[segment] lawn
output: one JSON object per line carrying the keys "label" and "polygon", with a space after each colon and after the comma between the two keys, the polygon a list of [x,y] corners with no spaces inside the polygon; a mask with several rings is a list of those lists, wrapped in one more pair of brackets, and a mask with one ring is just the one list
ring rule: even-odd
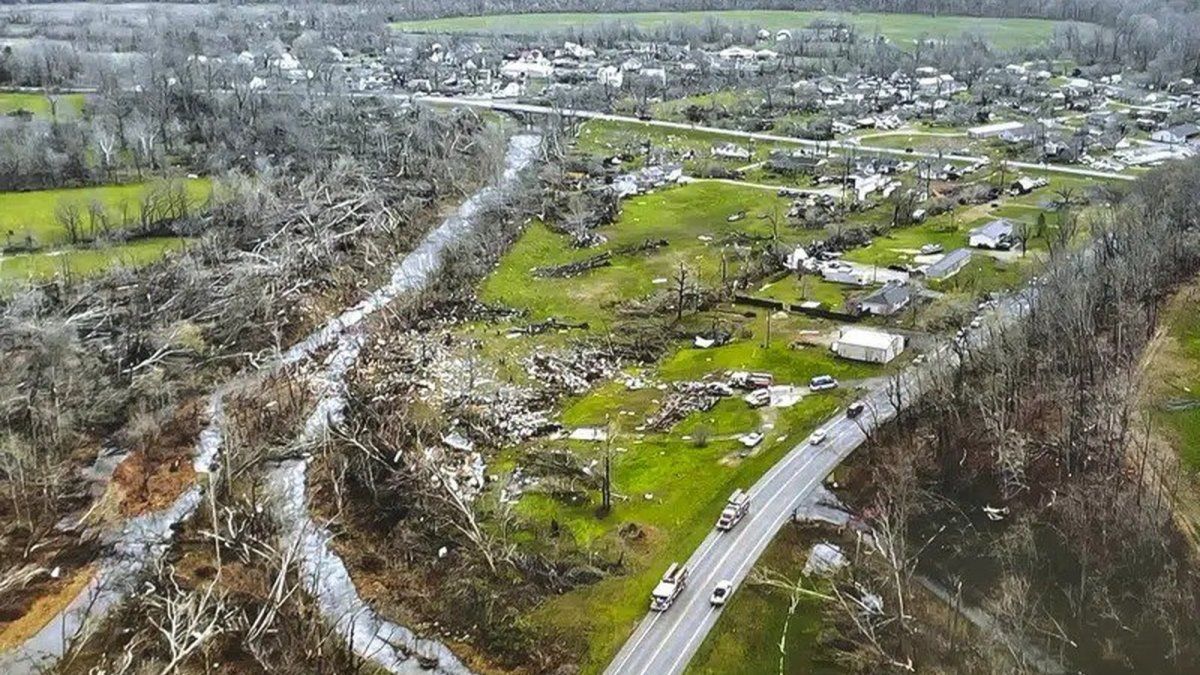
{"label": "lawn", "polygon": [[[55,108],[50,98],[43,94],[12,92],[0,92],[0,115],[7,115],[22,111],[31,113],[38,118],[49,119],[53,117],[52,112]],[[56,111],[59,116],[72,117],[77,116],[82,113],[85,101],[83,94],[65,94],[57,96],[57,107]]]}
{"label": "lawn", "polygon": [[[627,573],[602,580],[549,601],[534,613],[533,622],[575,644],[585,645],[583,673],[599,673],[645,613],[650,591],[669,562],[686,559],[708,533],[733,489],[750,485],[845,400],[846,391],[833,395],[811,396],[790,409],[781,410],[758,454],[733,462],[728,461],[740,447],[734,440],[712,440],[703,448],[681,438],[704,425],[717,437],[754,429],[754,414],[741,400],[726,400],[711,411],[691,416],[670,434],[649,434],[643,439],[619,437],[615,445],[625,449],[614,459],[613,476],[615,491],[622,496],[605,519],[595,516],[596,498],[585,504],[570,506],[543,498],[522,500],[521,511],[525,517],[544,523],[554,519],[563,531],[598,550],[624,550]],[[627,543],[616,532],[625,523],[637,523],[644,535]]]}
{"label": "lawn", "polygon": [[[786,621],[791,599],[786,591],[773,587],[746,582],[732,595],[713,628],[696,653],[685,673],[689,675],[727,675],[735,673],[784,673],[788,675],[831,675],[845,672],[845,668],[839,668],[819,642],[823,624],[821,600],[802,595],[791,621]],[[795,580],[805,564],[812,538],[797,526],[788,526],[770,543],[754,570],[770,570],[780,573],[790,580]],[[786,623],[786,655],[780,671],[780,641],[785,632]],[[807,588],[820,587],[819,583],[805,582]]]}
{"label": "lawn", "polygon": [[[61,205],[70,204],[77,206],[87,220],[86,214],[91,204],[97,202],[102,205],[107,216],[116,227],[135,224],[140,213],[141,201],[148,191],[156,188],[156,183],[143,182],[97,187],[59,189],[0,193],[0,229],[4,246],[44,247],[67,243],[68,234],[56,215]],[[211,193],[212,185],[208,178],[185,179],[185,187],[194,206],[202,205]],[[84,231],[85,238],[92,233]]]}
{"label": "lawn", "polygon": [[172,237],[153,237],[115,245],[75,249],[67,248],[46,252],[0,256],[0,282],[15,282],[47,279],[58,274],[67,274],[86,276],[97,274],[114,265],[118,264],[134,267],[151,263],[162,257],[166,252],[178,249],[185,245],[186,239]]}
{"label": "lawn", "polygon": [[[684,333],[717,324],[731,332],[734,341],[713,349],[697,349],[682,341],[658,362],[635,369],[638,376],[653,385],[633,391],[617,380],[599,384],[586,393],[565,402],[559,419],[565,427],[603,426],[612,431],[614,508],[602,518],[597,512],[600,494],[590,489],[575,503],[534,492],[524,496],[514,509],[524,525],[515,539],[533,550],[553,550],[568,543],[624,563],[624,572],[548,601],[528,617],[544,634],[557,636],[582,655],[584,673],[600,672],[645,612],[650,588],[670,561],[687,558],[711,528],[727,497],[735,488],[749,486],[775,462],[855,394],[851,388],[806,396],[789,408],[752,409],[739,398],[726,398],[709,411],[694,413],[667,431],[645,430],[646,419],[660,409],[672,383],[697,380],[737,369],[771,371],[779,383],[805,384],[814,375],[829,373],[848,381],[884,372],[879,367],[839,360],[823,346],[792,347],[800,336],[831,331],[832,324],[799,316],[769,315],[763,310],[724,306],[683,318]],[[608,240],[596,249],[580,250],[539,222],[532,223],[481,287],[480,298],[487,302],[527,311],[517,322],[549,318],[588,322],[589,329],[508,339],[502,325],[464,327],[477,342],[475,353],[491,361],[513,361],[538,350],[557,348],[581,334],[603,335],[619,321],[615,304],[667,291],[656,279],[670,279],[682,262],[701,285],[718,285],[722,252],[732,275],[739,267],[740,245],[724,245],[722,239],[736,232],[765,237],[772,233],[768,218],[758,217],[786,204],[774,192],[720,183],[681,185],[627,199],[616,223],[597,230]],[[614,256],[612,264],[566,279],[538,278],[531,270],[589,257],[599,251],[652,238],[664,238],[669,245],[648,253]],[[492,470],[506,472],[547,451],[569,449],[586,463],[601,460],[605,444],[561,439],[543,440],[507,450],[492,463]],[[736,436],[758,430],[766,437],[753,451],[746,451]],[[807,233],[780,231],[792,243],[812,236]],[[731,223],[726,218],[741,211],[746,217]],[[620,530],[636,524],[637,537]]]}
{"label": "lawn", "polygon": [[394,23],[394,29],[411,32],[459,32],[525,35],[544,33],[576,32],[608,23],[625,23],[644,29],[655,29],[674,24],[701,24],[706,21],[715,20],[733,24],[748,24],[769,30],[802,28],[819,19],[834,19],[848,22],[865,34],[881,34],[898,44],[907,45],[919,38],[953,38],[968,32],[982,35],[998,48],[1006,49],[1026,46],[1047,40],[1059,22],[1036,19],[985,18],[954,16],[931,16],[910,14],[850,13],[813,11],[761,10],[735,10],[729,11],[649,12],[625,13],[542,13],[457,17]]}
{"label": "lawn", "polygon": [[1166,328],[1164,341],[1151,366],[1151,374],[1147,379],[1152,385],[1156,408],[1155,425],[1166,430],[1186,470],[1193,473],[1200,472],[1200,407],[1180,410],[1170,410],[1165,407],[1168,401],[1183,399],[1196,399],[1200,394],[1200,312],[1196,308],[1200,302],[1200,285],[1193,283],[1171,300],[1163,314],[1163,324]]}
{"label": "lawn", "polygon": [[[573,248],[567,239],[534,222],[480,289],[481,299],[527,310],[533,319],[557,318],[588,322],[599,328],[612,322],[612,302],[648,296],[656,292],[665,292],[682,262],[691,278],[708,287],[720,284],[722,250],[727,250],[727,273],[731,275],[739,268],[737,252],[721,245],[721,239],[739,232],[764,238],[773,232],[768,218],[758,216],[787,212],[788,202],[770,191],[722,183],[695,183],[628,198],[616,223],[596,231],[609,239],[603,246],[585,250]],[[665,239],[668,245],[653,252],[614,256],[611,265],[593,270],[582,277],[558,278],[537,278],[532,272],[533,268],[558,265],[581,260],[619,246],[641,243],[649,239]],[[780,227],[780,239],[785,242],[810,240],[812,235],[802,235]],[[727,222],[727,217],[744,211],[747,215],[737,222]]]}

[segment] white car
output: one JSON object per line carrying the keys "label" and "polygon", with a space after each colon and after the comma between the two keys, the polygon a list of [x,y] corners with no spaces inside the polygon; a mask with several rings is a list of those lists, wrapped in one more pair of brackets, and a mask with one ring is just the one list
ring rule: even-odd
{"label": "white car", "polygon": [[717,607],[722,606],[725,604],[732,591],[732,582],[728,580],[721,580],[715,587],[710,597],[710,604]]}
{"label": "white car", "polygon": [[814,431],[809,438],[809,442],[814,445],[820,445],[826,439],[827,435],[827,431],[823,429],[819,429]]}
{"label": "white car", "polygon": [[975,317],[970,323],[970,328],[977,329],[981,327],[982,323],[982,317]]}
{"label": "white car", "polygon": [[837,388],[839,384],[837,380],[831,376],[827,375],[820,375],[810,379],[809,389],[813,392],[825,391]]}

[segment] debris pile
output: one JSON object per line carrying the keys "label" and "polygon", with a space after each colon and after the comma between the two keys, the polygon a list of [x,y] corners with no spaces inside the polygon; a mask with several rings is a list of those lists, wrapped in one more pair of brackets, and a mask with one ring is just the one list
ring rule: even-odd
{"label": "debris pile", "polygon": [[695,412],[705,412],[715,407],[721,398],[731,395],[732,391],[729,386],[722,382],[680,382],[673,385],[674,389],[663,403],[661,408],[646,420],[646,428],[656,431],[665,431]]}
{"label": "debris pile", "polygon": [[550,267],[535,268],[532,273],[535,277],[546,278],[567,278],[577,276],[594,269],[611,265],[612,258],[616,256],[637,254],[653,251],[669,245],[665,239],[649,239],[637,244],[631,244],[614,248],[578,261],[561,265]]}
{"label": "debris pile", "polygon": [[575,395],[585,393],[594,382],[608,377],[620,368],[620,360],[610,350],[592,347],[580,347],[563,352],[547,354],[535,354],[525,360],[524,365],[529,376],[552,391],[569,393]]}

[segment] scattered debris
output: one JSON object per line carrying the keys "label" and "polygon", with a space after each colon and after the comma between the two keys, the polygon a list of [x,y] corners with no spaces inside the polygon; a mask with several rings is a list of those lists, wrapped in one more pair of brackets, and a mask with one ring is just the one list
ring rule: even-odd
{"label": "scattered debris", "polygon": [[820,542],[813,546],[802,572],[807,576],[827,576],[832,574],[848,564],[848,560],[838,546],[825,542]]}

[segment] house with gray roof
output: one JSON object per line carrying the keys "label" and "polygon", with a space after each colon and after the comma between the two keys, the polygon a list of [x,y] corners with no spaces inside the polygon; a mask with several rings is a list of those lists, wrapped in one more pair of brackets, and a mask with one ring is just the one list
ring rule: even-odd
{"label": "house with gray roof", "polygon": [[890,281],[860,300],[858,304],[860,312],[880,316],[890,316],[901,310],[909,304],[912,295],[911,289],[907,284]]}
{"label": "house with gray roof", "polygon": [[1015,226],[1011,221],[1001,218],[969,231],[969,245],[975,248],[998,249],[1006,249],[1011,247]]}
{"label": "house with gray roof", "polygon": [[965,248],[958,248],[946,254],[936,262],[929,265],[925,270],[925,275],[928,279],[937,280],[943,280],[952,277],[964,268],[970,261],[972,254],[970,250]]}

